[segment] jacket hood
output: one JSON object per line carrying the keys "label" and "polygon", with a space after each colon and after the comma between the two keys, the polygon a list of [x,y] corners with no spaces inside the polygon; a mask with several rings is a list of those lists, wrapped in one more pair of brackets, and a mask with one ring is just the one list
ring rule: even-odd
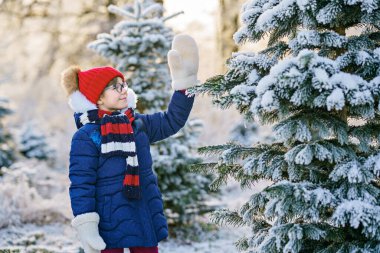
{"label": "jacket hood", "polygon": [[[97,109],[97,105],[91,102],[78,90],[72,93],[69,97],[69,99],[68,103],[70,107],[74,112],[79,113],[83,113],[87,111]],[[130,88],[128,88],[127,99],[128,103],[128,107],[126,108],[130,108],[134,109],[136,108],[137,100],[138,100],[137,96],[134,91]]]}

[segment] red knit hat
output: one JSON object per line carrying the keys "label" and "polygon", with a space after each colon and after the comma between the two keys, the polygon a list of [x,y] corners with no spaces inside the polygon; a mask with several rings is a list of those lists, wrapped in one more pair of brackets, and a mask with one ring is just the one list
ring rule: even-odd
{"label": "red knit hat", "polygon": [[90,101],[95,104],[96,104],[100,96],[104,89],[111,80],[116,77],[121,77],[124,82],[124,77],[122,73],[117,70],[113,68],[108,66],[98,67],[94,68],[84,71],[79,71],[78,73],[79,89],[82,94]]}

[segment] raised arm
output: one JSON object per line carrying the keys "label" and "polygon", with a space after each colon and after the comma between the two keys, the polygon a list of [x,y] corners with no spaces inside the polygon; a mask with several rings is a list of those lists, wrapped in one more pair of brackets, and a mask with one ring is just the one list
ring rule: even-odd
{"label": "raised arm", "polygon": [[178,132],[185,124],[188,118],[192,108],[194,100],[194,97],[188,97],[180,91],[175,91],[172,97],[167,110],[164,112],[159,112],[151,114],[136,114],[136,118],[140,118],[143,120],[147,135],[148,135],[150,143],[162,140]]}
{"label": "raised arm", "polygon": [[151,143],[164,139],[178,132],[185,124],[193,107],[194,97],[188,97],[186,94],[186,89],[195,86],[198,82],[197,77],[199,62],[199,57],[197,44],[193,38],[187,35],[178,35],[173,38],[172,48],[168,53],[168,62],[172,80],[171,85],[174,91],[175,91],[169,104],[167,111],[147,115],[139,114],[138,116],[143,120],[149,139]]}

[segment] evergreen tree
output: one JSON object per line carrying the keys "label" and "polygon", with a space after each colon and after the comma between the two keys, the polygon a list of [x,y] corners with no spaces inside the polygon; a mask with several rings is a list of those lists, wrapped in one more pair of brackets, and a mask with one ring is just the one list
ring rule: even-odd
{"label": "evergreen tree", "polygon": [[43,133],[39,129],[35,122],[27,122],[21,129],[20,135],[18,138],[18,149],[25,157],[30,158],[35,158],[40,160],[44,160],[51,159],[53,156],[54,152],[49,146]]}
{"label": "evergreen tree", "polygon": [[[11,136],[7,130],[5,128],[1,121],[0,122],[0,168],[4,166],[5,167],[7,167],[11,165],[14,160],[14,151],[11,144]],[[5,98],[0,98],[0,120],[11,113],[11,110],[7,108],[7,106],[8,100],[4,99]]]}
{"label": "evergreen tree", "polygon": [[[165,25],[165,21],[179,14],[178,13],[167,17],[162,17],[163,6],[152,1],[135,1],[134,6],[128,5],[122,8],[111,5],[109,11],[126,18],[115,25],[110,34],[104,33],[98,35],[96,41],[89,43],[89,48],[108,59],[121,71],[123,71],[130,82],[130,87],[137,93],[139,100],[137,108],[140,113],[152,113],[165,109],[172,94],[170,75],[167,63],[167,54],[170,49],[173,36],[172,30]],[[165,212],[170,226],[176,229],[170,229],[174,236],[185,235],[196,237],[199,233],[195,232],[189,233],[189,229],[193,230],[199,228],[197,218],[201,214],[207,211],[211,208],[205,205],[205,201],[210,192],[208,186],[211,180],[211,176],[202,176],[189,171],[189,164],[202,162],[195,150],[198,137],[202,123],[198,120],[189,120],[186,126],[174,136],[162,141],[158,142],[151,146],[153,162],[153,168],[158,178],[158,183],[163,196]]]}
{"label": "evergreen tree", "polygon": [[[207,93],[211,95],[215,104],[223,108],[234,105],[246,119],[256,119],[262,124],[272,124],[275,139],[274,143],[249,146],[229,143],[225,145],[204,147],[199,152],[212,156],[217,155],[219,162],[197,165],[197,171],[216,173],[215,188],[225,183],[230,175],[238,180],[242,187],[249,187],[259,180],[268,179],[274,183],[254,195],[238,210],[218,210],[213,216],[215,222],[251,227],[252,234],[237,241],[238,249],[259,252],[380,252],[380,155],[379,151],[380,117],[380,8],[378,0],[327,0],[321,1],[267,0],[251,0],[244,4],[241,14],[243,25],[234,35],[235,43],[256,42],[267,36],[268,40],[267,48],[258,53],[242,52],[235,53],[227,62],[228,70],[225,74],[210,78],[205,85],[192,89],[191,93]],[[354,30],[357,35],[347,35],[348,28]]]}

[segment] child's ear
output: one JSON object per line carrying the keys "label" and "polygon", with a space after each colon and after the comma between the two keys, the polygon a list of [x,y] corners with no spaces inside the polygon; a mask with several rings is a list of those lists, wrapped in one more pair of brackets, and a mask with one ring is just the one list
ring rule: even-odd
{"label": "child's ear", "polygon": [[97,105],[102,104],[104,104],[103,100],[104,94],[101,94],[97,102]]}

